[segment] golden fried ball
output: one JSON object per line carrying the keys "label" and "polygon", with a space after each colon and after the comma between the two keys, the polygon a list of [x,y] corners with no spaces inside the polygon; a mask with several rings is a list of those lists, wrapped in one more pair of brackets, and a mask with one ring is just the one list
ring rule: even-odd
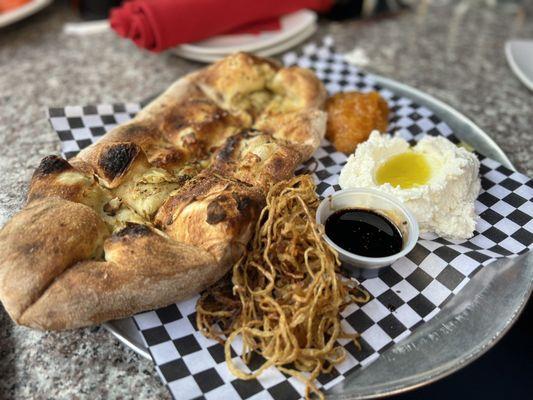
{"label": "golden fried ball", "polygon": [[326,107],[328,114],[328,119],[326,136],[333,144],[337,150],[346,153],[352,153],[359,143],[366,141],[372,131],[376,129],[383,133],[387,130],[389,109],[386,101],[376,92],[363,93],[357,92],[346,92],[344,93],[338,93],[332,96],[327,100]]}

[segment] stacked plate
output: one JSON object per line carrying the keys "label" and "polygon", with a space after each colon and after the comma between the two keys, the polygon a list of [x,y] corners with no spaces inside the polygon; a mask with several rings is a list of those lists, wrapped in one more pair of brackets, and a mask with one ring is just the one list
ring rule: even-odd
{"label": "stacked plate", "polygon": [[280,22],[281,30],[264,32],[256,34],[244,34],[222,35],[210,38],[203,41],[179,46],[172,50],[175,54],[188,59],[203,62],[212,62],[220,59],[232,53],[239,51],[251,52],[261,56],[271,56],[285,51],[301,43],[311,36],[317,30],[317,16],[315,12],[308,10],[301,10],[281,17]]}

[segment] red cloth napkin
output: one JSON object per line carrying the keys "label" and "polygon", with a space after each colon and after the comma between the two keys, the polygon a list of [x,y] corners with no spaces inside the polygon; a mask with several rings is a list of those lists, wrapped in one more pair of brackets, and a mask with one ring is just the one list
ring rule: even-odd
{"label": "red cloth napkin", "polygon": [[136,0],[125,2],[120,8],[114,8],[110,14],[110,26],[121,36],[133,40],[138,46],[155,52],[159,52],[180,44],[193,42],[223,33],[235,31],[240,27],[245,27],[245,31],[254,32],[253,23],[257,22],[258,29],[254,30],[276,27],[276,20],[281,16],[305,8],[320,11],[324,11],[330,8],[333,0]]}

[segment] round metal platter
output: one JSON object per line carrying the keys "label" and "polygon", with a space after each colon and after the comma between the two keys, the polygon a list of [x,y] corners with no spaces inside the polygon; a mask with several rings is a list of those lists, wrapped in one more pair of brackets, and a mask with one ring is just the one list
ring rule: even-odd
{"label": "round metal platter", "polygon": [[[327,392],[327,397],[333,399],[367,399],[397,394],[431,383],[460,369],[479,357],[496,344],[515,322],[528,300],[533,287],[533,254],[529,253],[512,259],[503,259],[482,268],[460,292],[444,306],[435,317],[415,330],[410,336],[386,351],[375,361],[368,366],[354,373]],[[469,119],[446,104],[413,88],[387,78],[376,76],[378,84],[429,108],[451,127],[455,135],[484,155],[498,161],[506,167],[515,169],[509,159],[491,138]],[[127,346],[146,358],[150,357],[141,337],[131,319],[106,322],[105,327]]]}

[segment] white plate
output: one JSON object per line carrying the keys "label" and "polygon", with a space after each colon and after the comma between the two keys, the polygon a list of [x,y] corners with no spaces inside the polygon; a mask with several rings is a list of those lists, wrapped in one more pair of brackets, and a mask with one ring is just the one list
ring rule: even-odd
{"label": "white plate", "polygon": [[269,32],[264,32],[257,34],[246,34],[224,35],[216,36],[200,42],[178,46],[176,50],[184,51],[207,55],[216,55],[233,53],[239,51],[247,51],[252,52],[264,48],[272,46],[285,41],[294,36],[300,33],[316,22],[317,16],[315,12],[308,10],[301,10],[284,16],[280,18],[281,28],[279,31]]}
{"label": "white plate", "polygon": [[507,42],[506,41],[505,50],[507,60],[511,68],[517,77],[521,80],[523,84],[531,90],[533,90],[533,40],[512,40]]}
{"label": "white plate", "polygon": [[33,0],[15,9],[5,13],[0,13],[0,28],[7,26],[11,24],[27,17],[35,13],[50,4],[53,0]]}
{"label": "white plate", "polygon": [[[262,57],[267,57],[281,53],[301,43],[310,37],[317,29],[317,24],[312,24],[296,35],[283,42],[274,45],[269,47],[260,49],[256,51],[250,51],[253,53]],[[190,60],[210,63],[219,60],[230,53],[212,54],[202,54],[191,51],[193,52],[178,48],[173,50],[173,53],[179,56]],[[240,48],[235,51],[245,51]]]}

